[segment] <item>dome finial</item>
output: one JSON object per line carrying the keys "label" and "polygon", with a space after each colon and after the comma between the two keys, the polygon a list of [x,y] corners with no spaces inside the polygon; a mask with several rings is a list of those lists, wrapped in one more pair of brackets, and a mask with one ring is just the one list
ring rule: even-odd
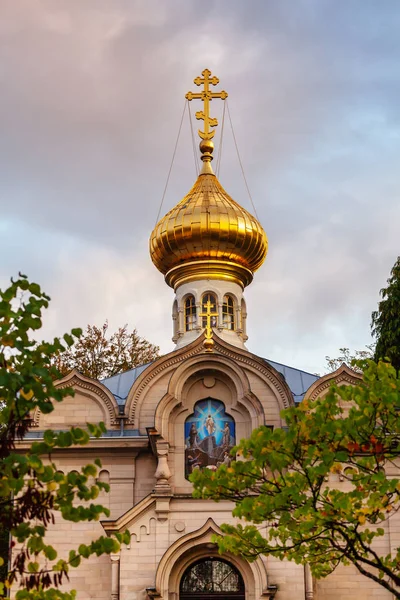
{"label": "dome finial", "polygon": [[[214,145],[212,140],[218,120],[209,116],[209,106],[212,99],[217,98],[226,99],[228,95],[225,91],[211,93],[209,86],[218,84],[219,80],[207,68],[193,81],[197,86],[205,85],[200,93],[187,92],[186,100],[199,99],[204,103],[203,111],[196,112],[196,118],[204,121],[204,130],[198,132],[201,139],[199,146],[203,163],[202,169],[195,184],[187,195],[156,224],[150,239],[150,252],[153,263],[164,274],[167,284],[177,290],[181,285],[194,281],[203,281],[217,280],[239,285],[243,289],[252,281],[254,272],[261,266],[267,254],[268,244],[265,232],[258,220],[232,199],[222,187],[212,170],[211,164]],[[205,337],[207,349],[212,348],[212,332],[209,338]]]}
{"label": "dome finial", "polygon": [[209,86],[212,85],[218,85],[219,79],[215,76],[211,77],[211,70],[205,69],[202,73],[202,77],[195,78],[194,82],[197,86],[204,85],[204,90],[198,93],[189,92],[184,96],[189,102],[193,99],[199,99],[203,101],[203,110],[195,113],[196,119],[204,121],[204,131],[197,130],[201,140],[200,144],[201,158],[206,168],[208,165],[208,169],[203,168],[203,172],[212,172],[211,168],[209,164],[212,159],[212,154],[214,147],[212,140],[215,134],[215,129],[210,129],[217,126],[218,122],[217,118],[210,117],[210,109],[209,104],[212,99],[219,98],[225,100],[228,96],[227,92],[223,91],[219,92],[211,92]]}

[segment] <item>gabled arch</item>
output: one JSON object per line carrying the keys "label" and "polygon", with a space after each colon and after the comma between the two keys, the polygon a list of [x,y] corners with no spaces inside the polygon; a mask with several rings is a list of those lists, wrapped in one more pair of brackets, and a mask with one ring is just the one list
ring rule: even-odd
{"label": "gabled arch", "polygon": [[204,354],[190,358],[180,364],[173,373],[169,382],[167,393],[157,405],[155,416],[155,428],[162,437],[168,440],[168,430],[172,412],[183,403],[184,388],[190,378],[197,375],[199,379],[203,379],[207,371],[214,373],[216,377],[220,374],[232,388],[232,397],[236,398],[233,408],[247,415],[247,419],[251,420],[251,428],[253,429],[264,424],[265,419],[263,409],[259,399],[251,392],[246,373],[233,360],[214,354]]}
{"label": "gabled arch", "polygon": [[337,370],[322,377],[313,383],[305,393],[304,400],[310,400],[312,401],[323,395],[329,388],[332,382],[339,384],[346,384],[355,385],[362,381],[362,375],[349,367],[344,363],[337,369]]}
{"label": "gabled arch", "polygon": [[[156,590],[151,594],[168,600],[171,594],[178,594],[172,597],[178,598],[180,580],[187,567],[194,562],[204,557],[216,556],[222,558],[212,540],[213,535],[223,533],[213,519],[209,518],[203,526],[197,530],[184,535],[173,543],[167,550],[162,557],[157,568],[155,584]],[[242,576],[245,584],[247,600],[254,600],[259,598],[267,588],[268,583],[266,570],[261,558],[257,558],[253,563],[249,563],[241,558],[227,553],[222,557],[231,563],[238,569]]]}
{"label": "gabled arch", "polygon": [[[125,407],[125,415],[129,417],[129,424],[137,428],[139,424],[140,409],[149,385],[153,386],[161,378],[167,373],[176,378],[177,372],[182,366],[184,370],[189,363],[189,359],[196,358],[190,364],[199,364],[199,361],[219,361],[219,365],[229,365],[235,372],[242,372],[241,381],[248,381],[245,371],[249,371],[257,375],[274,393],[280,410],[294,404],[292,392],[282,375],[263,359],[224,341],[214,331],[214,349],[212,353],[206,352],[203,343],[205,338],[203,333],[191,343],[160,358],[150,365],[137,379],[129,392]],[[249,391],[248,382],[243,387],[243,393],[239,395],[239,400],[246,399],[257,413],[260,404],[256,396]],[[158,402],[157,414],[163,404],[175,398],[175,392],[166,392],[164,397]]]}
{"label": "gabled arch", "polygon": [[157,380],[165,375],[165,373],[174,368],[178,365],[186,358],[197,355],[204,351],[203,342],[204,338],[204,334],[200,333],[198,338],[186,346],[161,357],[148,366],[140,375],[136,380],[130,390],[125,405],[125,414],[129,419],[129,424],[134,424],[138,422],[138,416],[143,397],[149,385],[154,385]]}
{"label": "gabled arch", "polygon": [[241,367],[258,374],[258,375],[275,393],[281,409],[294,405],[294,400],[293,395],[284,377],[277,371],[265,360],[245,350],[232,346],[216,335],[214,335],[215,345],[214,344],[215,351],[225,357],[230,357]]}
{"label": "gabled arch", "polygon": [[[98,380],[92,379],[81,374],[77,369],[74,369],[65,376],[54,383],[55,387],[59,389],[71,388],[89,397],[100,405],[105,411],[106,417],[106,425],[114,425],[118,424],[117,417],[119,413],[119,407],[114,397],[108,389],[102,384]],[[37,408],[33,415],[33,426],[38,427],[41,411]],[[57,404],[55,404],[55,411],[57,408]]]}

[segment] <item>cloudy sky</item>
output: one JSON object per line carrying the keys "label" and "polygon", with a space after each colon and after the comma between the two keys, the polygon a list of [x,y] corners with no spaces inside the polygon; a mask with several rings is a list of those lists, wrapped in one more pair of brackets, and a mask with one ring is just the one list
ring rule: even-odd
{"label": "cloudy sky", "polygon": [[[396,0],[241,0],[2,0],[0,8],[0,282],[2,286],[21,270],[40,283],[53,299],[43,329],[47,336],[60,334],[72,327],[99,324],[108,318],[112,328],[128,323],[165,352],[172,350],[170,317],[173,293],[149,259],[148,239],[158,213],[187,92],[195,88],[192,81],[206,66],[220,78],[221,88],[228,90],[230,111],[249,187],[260,219],[269,237],[269,256],[246,292],[249,317],[249,350],[274,360],[313,372],[324,372],[325,355],[335,355],[340,346],[361,349],[370,342],[370,314],[400,250],[400,3]],[[196,179],[189,120],[185,119],[162,212],[166,212],[186,194]],[[251,210],[230,131],[226,124],[219,177],[225,190],[247,209]],[[214,116],[221,116],[221,101],[212,103]]]}

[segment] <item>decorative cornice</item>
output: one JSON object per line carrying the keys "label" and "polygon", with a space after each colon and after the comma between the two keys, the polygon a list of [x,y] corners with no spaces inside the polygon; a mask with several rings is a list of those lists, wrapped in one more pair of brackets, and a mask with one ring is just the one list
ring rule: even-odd
{"label": "decorative cornice", "polygon": [[287,408],[294,403],[293,395],[288,385],[281,375],[268,363],[261,358],[244,350],[242,350],[224,341],[214,332],[215,345],[212,353],[206,352],[203,343],[205,336],[202,334],[190,344],[161,358],[146,369],[133,385],[129,393],[125,409],[128,416],[128,425],[134,425],[137,418],[136,411],[141,394],[152,381],[163,372],[187,359],[197,355],[203,354],[209,358],[216,355],[229,358],[233,361],[252,368],[259,372],[262,376],[270,382],[279,395],[283,407]]}
{"label": "decorative cornice", "polygon": [[204,334],[201,334],[195,341],[190,344],[159,359],[141,374],[132,387],[129,393],[125,408],[125,411],[128,417],[128,424],[133,426],[136,416],[136,409],[140,396],[151,381],[164,371],[188,358],[204,352],[203,339],[204,341]]}
{"label": "decorative cornice", "polygon": [[252,367],[262,374],[267,379],[272,383],[274,387],[278,392],[284,407],[286,408],[294,404],[294,400],[293,395],[288,385],[279,372],[275,370],[272,366],[261,358],[248,352],[232,346],[214,334],[215,345],[214,347],[215,351],[230,358],[235,361]]}
{"label": "decorative cornice", "polygon": [[[110,425],[117,425],[118,406],[115,399],[106,387],[97,380],[89,378],[83,375],[78,370],[74,369],[61,379],[55,382],[55,387],[59,389],[73,388],[78,390],[79,389],[92,393],[98,398],[102,400],[108,412]],[[38,428],[41,411],[38,408],[33,415],[33,426]]]}
{"label": "decorative cornice", "polygon": [[152,495],[148,495],[140,501],[134,506],[118,518],[115,520],[101,520],[100,522],[108,536],[113,533],[118,532],[129,527],[136,518],[142,515],[156,503],[156,499]]}
{"label": "decorative cornice", "polygon": [[309,400],[313,401],[322,395],[325,390],[329,389],[332,383],[341,384],[346,383],[350,385],[357,385],[362,379],[362,375],[349,367],[344,363],[343,363],[337,370],[322,377],[313,383],[305,393],[304,400]]}
{"label": "decorative cornice", "polygon": [[[138,451],[146,450],[148,447],[148,440],[147,436],[121,437],[110,437],[90,438],[89,442],[83,446],[74,446],[74,453],[85,453],[89,451],[97,451],[111,449],[117,449],[124,452],[129,450],[131,457],[135,456]],[[43,438],[37,437],[33,438],[25,438],[20,441],[16,440],[16,446],[19,451],[23,451],[29,449],[33,442],[39,441]],[[53,451],[54,454],[70,451],[70,449],[60,448],[54,448]]]}

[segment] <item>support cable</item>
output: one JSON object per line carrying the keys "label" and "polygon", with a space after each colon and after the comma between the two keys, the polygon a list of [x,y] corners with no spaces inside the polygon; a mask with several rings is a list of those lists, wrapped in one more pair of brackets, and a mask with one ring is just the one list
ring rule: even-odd
{"label": "support cable", "polygon": [[259,220],[258,216],[257,211],[254,204],[249,188],[245,175],[243,166],[239,152],[235,134],[234,131],[231,117],[230,113],[229,106],[226,99],[228,115],[232,132],[238,158],[242,173],[245,184],[249,198],[257,220]]}
{"label": "support cable", "polygon": [[219,177],[222,152],[223,142],[224,128],[225,118],[226,106],[226,102],[224,101],[223,115],[222,118],[221,131],[220,142],[218,152],[216,168],[216,173],[218,179]]}
{"label": "support cable", "polygon": [[158,223],[163,204],[170,177],[174,161],[179,140],[183,122],[184,116],[186,109],[187,102],[185,99],[184,107],[181,119],[178,133],[175,145],[171,162],[167,178],[162,197],[160,205],[155,223],[156,226]]}
{"label": "support cable", "polygon": [[188,111],[190,126],[192,141],[192,145],[194,158],[195,168],[196,178],[199,174],[198,155],[196,147],[194,132],[193,123],[193,121],[190,106],[188,99],[187,101]]}

